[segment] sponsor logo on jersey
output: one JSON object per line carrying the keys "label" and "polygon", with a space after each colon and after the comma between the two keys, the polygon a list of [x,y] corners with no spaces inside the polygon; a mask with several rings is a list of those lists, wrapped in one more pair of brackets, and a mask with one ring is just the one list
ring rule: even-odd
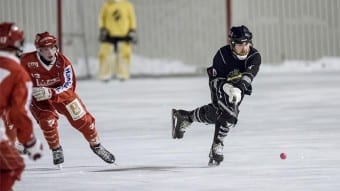
{"label": "sponsor logo on jersey", "polygon": [[215,68],[213,68],[212,71],[212,76],[215,77],[217,76],[217,72]]}
{"label": "sponsor logo on jersey", "polygon": [[57,60],[55,65],[57,68],[61,68],[61,63]]}
{"label": "sponsor logo on jersey", "polygon": [[36,79],[40,78],[40,74],[38,73],[34,73],[30,75],[32,76],[32,77]]}
{"label": "sponsor logo on jersey", "polygon": [[57,77],[50,79],[46,80],[40,79],[36,79],[36,83],[38,87],[49,87],[61,81],[60,78],[61,77]]}
{"label": "sponsor logo on jersey", "polygon": [[63,85],[55,89],[57,94],[62,93],[64,91],[66,91],[72,87],[73,81],[72,69],[71,66],[67,66],[69,67],[66,67],[64,71],[64,75],[65,81]]}
{"label": "sponsor logo on jersey", "polygon": [[38,62],[28,62],[27,66],[29,67],[27,68],[38,68],[39,66]]}
{"label": "sponsor logo on jersey", "polygon": [[67,67],[65,70],[66,83],[65,84],[66,87],[70,86],[72,83],[72,76],[71,67]]}

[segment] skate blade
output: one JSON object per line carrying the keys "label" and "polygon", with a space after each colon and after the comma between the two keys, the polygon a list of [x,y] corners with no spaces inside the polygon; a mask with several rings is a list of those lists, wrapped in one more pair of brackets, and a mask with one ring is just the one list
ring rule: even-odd
{"label": "skate blade", "polygon": [[105,162],[109,164],[114,164],[116,160],[116,159],[112,153],[110,159],[105,159],[98,155],[97,156],[103,160]]}
{"label": "skate blade", "polygon": [[109,164],[115,164],[115,159],[113,160],[105,161],[105,160],[103,161]]}
{"label": "skate blade", "polygon": [[175,126],[177,118],[174,116],[175,111],[173,108],[172,110],[171,116],[172,120],[172,138],[175,139],[177,138],[176,133]]}
{"label": "skate blade", "polygon": [[58,164],[56,165],[55,165],[57,169],[58,170],[62,170],[63,168],[62,164]]}
{"label": "skate blade", "polygon": [[215,159],[210,159],[208,163],[208,166],[211,167],[215,167],[220,165],[220,162],[213,160]]}

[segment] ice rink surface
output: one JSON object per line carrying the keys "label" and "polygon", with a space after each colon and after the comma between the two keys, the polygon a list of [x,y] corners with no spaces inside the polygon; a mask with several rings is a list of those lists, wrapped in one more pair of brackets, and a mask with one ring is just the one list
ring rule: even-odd
{"label": "ice rink surface", "polygon": [[[207,167],[208,156],[213,134],[213,126],[195,123],[188,129],[183,140],[175,140],[171,138],[170,115],[171,108],[193,109],[210,102],[207,77],[144,79],[133,79],[125,82],[113,81],[106,83],[95,81],[78,81],[77,90],[89,110],[96,118],[96,125],[101,137],[102,144],[116,155],[116,165],[108,165],[93,154],[84,138],[66,122],[65,118],[61,117],[59,130],[65,157],[65,162],[62,170],[57,170],[52,164],[52,157],[39,128],[35,128],[36,135],[43,141],[45,148],[43,158],[35,163],[25,158],[27,166],[21,181],[16,183],[14,191],[123,191],[219,191],[223,190],[244,191],[338,191],[340,187],[340,80],[339,71],[334,72],[260,73],[253,83],[253,95],[245,98],[240,108],[239,122],[236,128],[232,129],[225,141],[225,160],[219,167]],[[287,160],[281,160],[279,156],[282,151],[288,155]]]}

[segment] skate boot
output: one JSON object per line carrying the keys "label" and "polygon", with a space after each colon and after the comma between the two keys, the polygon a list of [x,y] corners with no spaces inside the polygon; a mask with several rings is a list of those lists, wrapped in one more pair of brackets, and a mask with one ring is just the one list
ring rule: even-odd
{"label": "skate boot", "polygon": [[61,167],[61,165],[64,161],[64,159],[63,150],[61,146],[60,146],[56,149],[52,149],[53,161],[54,165],[59,165],[57,166]]}
{"label": "skate boot", "polygon": [[190,112],[184,110],[180,110],[172,109],[172,136],[175,140],[176,138],[180,139],[183,138],[185,132],[187,127],[192,123],[192,120],[190,120]]}
{"label": "skate boot", "polygon": [[220,164],[223,160],[224,159],[223,152],[223,143],[221,142],[219,143],[213,143],[209,154],[209,164],[207,165],[212,166],[216,166]]}
{"label": "skate boot", "polygon": [[100,144],[98,144],[94,146],[90,146],[93,152],[103,160],[108,163],[113,163],[115,162],[115,158],[113,154],[112,154],[107,150]]}

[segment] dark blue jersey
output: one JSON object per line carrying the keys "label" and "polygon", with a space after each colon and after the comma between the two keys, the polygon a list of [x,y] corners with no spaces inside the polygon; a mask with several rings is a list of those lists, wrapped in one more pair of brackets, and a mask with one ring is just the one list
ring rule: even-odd
{"label": "dark blue jersey", "polygon": [[219,49],[215,55],[213,59],[213,65],[207,69],[209,77],[209,81],[212,89],[213,88],[219,89],[224,83],[230,83],[236,87],[241,88],[242,94],[246,94],[250,95],[252,91],[252,87],[251,84],[253,80],[257,74],[259,70],[261,62],[261,56],[259,52],[254,48],[250,46],[250,51],[246,59],[240,61],[233,52],[230,45],[228,45]]}

